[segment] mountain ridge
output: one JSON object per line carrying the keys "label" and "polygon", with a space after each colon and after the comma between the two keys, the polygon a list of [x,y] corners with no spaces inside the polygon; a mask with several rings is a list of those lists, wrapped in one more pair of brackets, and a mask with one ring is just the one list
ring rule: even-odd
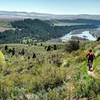
{"label": "mountain ridge", "polygon": [[62,15],[58,14],[54,14],[44,13],[30,12],[25,12],[11,11],[0,11],[0,19],[5,19],[14,20],[25,19],[29,18],[32,19],[37,19],[35,18],[44,20],[59,19],[95,19],[100,20],[100,15],[96,15],[82,14],[72,15],[74,14],[69,15],[65,14]]}

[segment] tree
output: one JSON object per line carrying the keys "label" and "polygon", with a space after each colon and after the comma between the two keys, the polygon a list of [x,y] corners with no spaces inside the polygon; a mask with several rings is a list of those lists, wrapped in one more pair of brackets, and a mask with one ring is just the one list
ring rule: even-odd
{"label": "tree", "polygon": [[50,51],[51,50],[51,46],[50,45],[47,47],[47,51]]}
{"label": "tree", "polygon": [[23,48],[20,53],[21,55],[25,55],[25,51],[24,48]]}
{"label": "tree", "polygon": [[100,41],[100,37],[99,38],[98,36],[97,41]]}
{"label": "tree", "polygon": [[9,50],[8,49],[8,46],[6,44],[5,46],[5,51]]}
{"label": "tree", "polygon": [[55,45],[53,46],[54,50],[57,50],[57,45]]}
{"label": "tree", "polygon": [[15,54],[15,48],[13,48],[12,51],[12,56],[16,55]]}
{"label": "tree", "polygon": [[32,58],[36,58],[36,55],[33,51],[33,55]]}
{"label": "tree", "polygon": [[79,41],[71,40],[66,44],[65,49],[66,51],[71,52],[79,49],[80,45],[79,46]]}

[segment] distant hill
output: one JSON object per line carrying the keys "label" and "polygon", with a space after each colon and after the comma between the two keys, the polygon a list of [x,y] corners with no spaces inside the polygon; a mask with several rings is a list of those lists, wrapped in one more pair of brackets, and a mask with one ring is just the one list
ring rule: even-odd
{"label": "distant hill", "polygon": [[0,19],[3,20],[3,19],[6,20],[4,19],[9,20],[17,20],[30,18],[31,19],[40,19],[44,20],[59,19],[93,19],[100,20],[100,15],[90,15],[86,14],[76,15],[62,15],[48,14],[42,13],[28,12],[23,12],[9,11],[0,11]]}

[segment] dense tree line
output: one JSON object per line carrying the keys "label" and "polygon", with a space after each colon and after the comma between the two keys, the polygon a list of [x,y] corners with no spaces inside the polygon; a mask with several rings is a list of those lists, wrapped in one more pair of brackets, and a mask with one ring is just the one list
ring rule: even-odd
{"label": "dense tree line", "polygon": [[17,43],[21,41],[23,41],[21,40],[25,37],[28,37],[32,39],[39,40],[43,40],[43,41],[53,38],[57,38],[62,36],[68,33],[73,30],[78,29],[94,28],[96,28],[96,26],[92,25],[82,25],[66,26],[54,26],[50,24],[45,21],[44,21],[37,19],[31,20],[33,19],[26,19],[24,20],[23,20],[11,22],[12,27],[16,29],[14,30],[7,30],[3,32],[0,32],[0,43]]}

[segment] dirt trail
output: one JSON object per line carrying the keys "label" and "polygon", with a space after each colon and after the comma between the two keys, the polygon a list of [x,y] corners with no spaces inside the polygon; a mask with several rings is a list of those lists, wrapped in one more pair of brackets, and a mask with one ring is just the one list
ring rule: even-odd
{"label": "dirt trail", "polygon": [[88,71],[88,75],[93,77],[96,78],[96,76],[94,72],[95,71]]}
{"label": "dirt trail", "polygon": [[95,73],[95,71],[88,71],[88,75],[96,79],[99,79],[98,74]]}

